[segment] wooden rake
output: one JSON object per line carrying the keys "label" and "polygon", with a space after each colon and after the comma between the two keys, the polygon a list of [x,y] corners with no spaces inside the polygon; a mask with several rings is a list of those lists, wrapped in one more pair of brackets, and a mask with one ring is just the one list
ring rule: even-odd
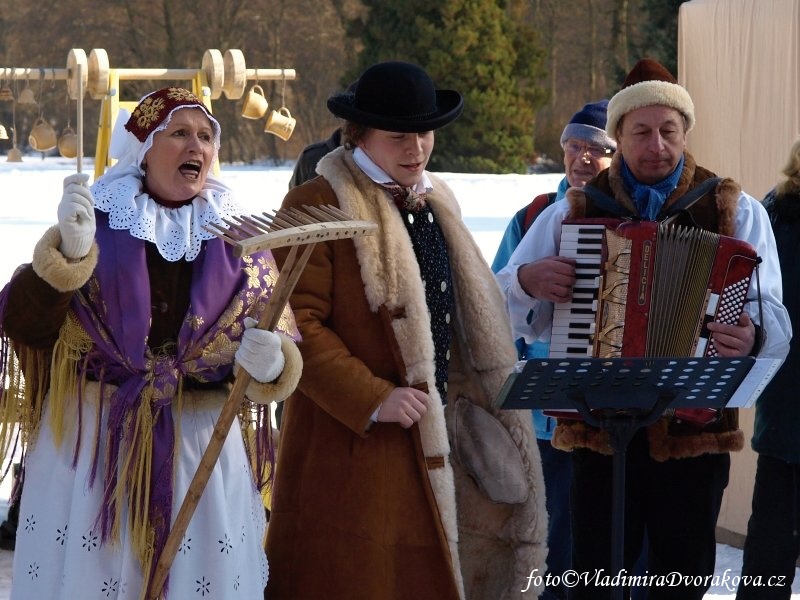
{"label": "wooden rake", "polygon": [[[348,214],[333,206],[323,205],[283,209],[267,214],[244,216],[225,220],[226,227],[214,225],[205,228],[234,247],[233,254],[238,257],[273,248],[292,246],[257,325],[260,329],[275,330],[290,296],[317,242],[371,235],[379,228],[374,222],[352,220]],[[148,600],[158,600],[181,541],[213,470],[231,426],[240,408],[251,377],[244,369],[240,369],[228,398],[224,404],[208,445],[203,455],[157,562],[147,595]]]}

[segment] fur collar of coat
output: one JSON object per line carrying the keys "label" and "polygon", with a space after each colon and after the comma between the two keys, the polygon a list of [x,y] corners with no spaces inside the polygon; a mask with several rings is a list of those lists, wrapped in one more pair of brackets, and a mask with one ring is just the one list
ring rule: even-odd
{"label": "fur collar of coat", "polygon": [[[451,323],[454,333],[447,406],[443,406],[435,385],[434,354],[430,322],[418,264],[399,210],[381,187],[368,178],[353,161],[351,152],[341,147],[323,158],[317,169],[335,191],[341,209],[357,219],[375,222],[379,227],[377,235],[353,238],[369,308],[377,312],[382,305],[405,316],[392,321],[392,329],[405,365],[409,385],[426,382],[432,400],[419,424],[423,451],[427,458],[444,457],[444,467],[428,471],[450,548],[458,585],[473,588],[476,576],[460,568],[462,564],[486,564],[491,559],[477,554],[465,539],[477,531],[506,548],[512,547],[517,560],[503,566],[503,598],[517,597],[531,569],[545,569],[547,522],[540,461],[529,415],[524,411],[500,411],[493,408],[493,403],[516,361],[516,353],[502,295],[477,245],[464,224],[457,201],[444,181],[429,173],[433,188],[426,199],[445,237],[454,287],[455,307]],[[486,499],[476,499],[469,490],[476,488],[450,456],[447,419],[457,396],[463,396],[493,414],[509,432],[520,451],[527,473],[529,496],[526,502],[500,511]],[[470,531],[465,535],[464,523],[468,523]],[[460,500],[456,506],[456,489]]]}

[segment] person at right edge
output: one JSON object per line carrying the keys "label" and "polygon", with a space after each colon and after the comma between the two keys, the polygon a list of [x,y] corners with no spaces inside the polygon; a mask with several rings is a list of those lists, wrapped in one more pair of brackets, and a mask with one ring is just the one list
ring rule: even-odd
{"label": "person at right edge", "polygon": [[[783,359],[788,351],[791,326],[782,298],[781,278],[772,230],[765,209],[730,178],[716,180],[713,173],[697,164],[686,148],[687,134],[696,122],[691,96],[659,62],[643,58],[632,68],[619,92],[609,100],[606,130],[618,143],[611,165],[581,189],[568,190],[566,201],[552,204],[536,220],[497,278],[505,293],[515,337],[524,336],[527,340],[550,339],[553,303],[570,302],[575,276],[574,264],[561,262],[553,273],[538,276],[536,282],[527,277],[529,263],[558,253],[562,221],[568,218],[616,217],[623,213],[634,219],[657,221],[674,216],[678,225],[704,229],[751,243],[760,259],[760,303],[755,275],[746,298],[745,309],[737,324],[709,323],[718,353],[724,357],[748,355]],[[635,433],[626,450],[626,480],[624,574],[630,575],[646,529],[648,541],[647,573],[654,583],[649,587],[649,600],[702,600],[714,574],[716,553],[715,527],[729,475],[730,453],[744,447],[744,434],[738,426],[738,411],[726,409],[712,423],[698,424],[665,416]],[[584,576],[570,592],[570,600],[601,600],[610,597],[613,587],[594,577],[599,571],[611,577],[612,507],[612,453],[607,432],[576,419],[560,419],[553,436],[553,446],[572,451],[573,477],[571,496],[574,571]],[[687,578],[674,585],[659,585],[658,577],[675,577],[675,573]],[[694,189],[700,198],[685,207],[681,200]],[[533,285],[540,285],[537,297],[533,295]],[[528,326],[528,312],[534,311]]]}
{"label": "person at right edge", "polygon": [[[758,456],[751,511],[743,553],[742,578],[736,596],[736,600],[760,600],[787,599],[791,597],[796,564],[800,551],[800,424],[800,405],[797,401],[796,378],[800,365],[800,346],[793,338],[787,359],[756,402],[754,432],[751,444]],[[794,327],[800,317],[800,271],[797,260],[800,250],[800,139],[793,144],[783,173],[786,178],[767,194],[763,202],[772,223],[783,280],[784,302]]]}

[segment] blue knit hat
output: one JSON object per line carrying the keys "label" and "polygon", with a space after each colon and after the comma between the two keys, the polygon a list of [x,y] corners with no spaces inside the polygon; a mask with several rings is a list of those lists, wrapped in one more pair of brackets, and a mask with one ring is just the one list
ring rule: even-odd
{"label": "blue knit hat", "polygon": [[585,104],[582,109],[575,113],[564,129],[560,141],[562,147],[568,139],[577,139],[593,143],[616,151],[616,143],[606,132],[606,126],[608,99],[603,99],[599,101]]}

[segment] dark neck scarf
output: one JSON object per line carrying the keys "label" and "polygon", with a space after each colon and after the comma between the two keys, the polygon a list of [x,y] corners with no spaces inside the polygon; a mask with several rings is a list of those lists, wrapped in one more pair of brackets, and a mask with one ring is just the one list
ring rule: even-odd
{"label": "dark neck scarf", "polygon": [[402,210],[408,210],[414,212],[418,211],[426,204],[426,192],[418,193],[411,187],[404,187],[394,182],[389,182],[381,184],[390,194],[398,208]]}

